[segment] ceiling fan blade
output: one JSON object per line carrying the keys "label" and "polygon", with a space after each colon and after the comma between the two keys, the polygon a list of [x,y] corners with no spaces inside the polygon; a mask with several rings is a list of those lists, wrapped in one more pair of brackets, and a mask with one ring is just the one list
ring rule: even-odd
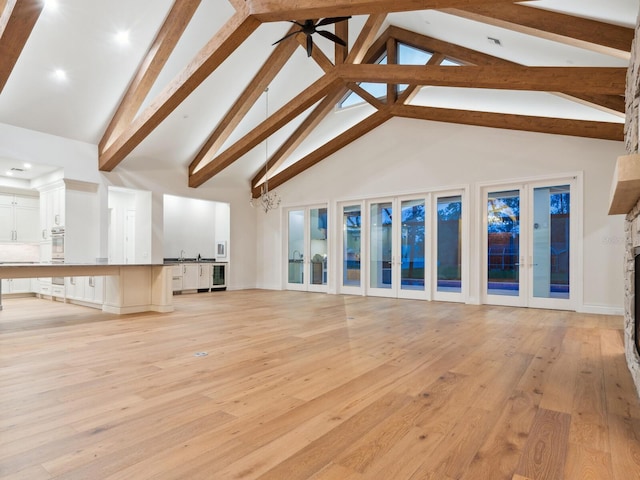
{"label": "ceiling fan blade", "polygon": [[313,48],[313,41],[311,35],[307,35],[307,53],[308,57],[311,57]]}
{"label": "ceiling fan blade", "polygon": [[316,25],[316,27],[321,26],[323,26],[336,23],[347,20],[351,18],[351,16],[346,16],[348,17],[330,17],[320,20]]}
{"label": "ceiling fan blade", "polygon": [[325,31],[317,30],[317,33],[326,38],[340,45],[345,46],[346,46],[346,43],[341,39],[332,33],[327,31]]}
{"label": "ceiling fan blade", "polygon": [[302,30],[298,30],[298,31],[293,32],[286,35],[282,38],[272,44],[272,46],[277,44],[290,37],[296,35],[301,32],[302,32]]}

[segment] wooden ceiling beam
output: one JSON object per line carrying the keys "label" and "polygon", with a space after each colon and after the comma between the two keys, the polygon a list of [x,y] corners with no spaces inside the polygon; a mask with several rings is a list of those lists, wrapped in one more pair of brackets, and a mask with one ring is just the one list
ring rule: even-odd
{"label": "wooden ceiling beam", "polygon": [[132,122],[145,99],[150,91],[179,40],[202,0],[175,0],[172,7],[159,31],[138,68],[105,132],[99,143],[99,152],[103,152]]}
{"label": "wooden ceiling beam", "polygon": [[5,0],[0,16],[0,92],[2,92],[23,49],[44,7],[44,2],[41,0]]}
{"label": "wooden ceiling beam", "polygon": [[[391,25],[388,30],[388,34],[403,43],[431,52],[439,52],[447,57],[463,64],[517,66],[518,64],[506,60],[442,41]],[[557,93],[567,99],[599,109],[606,112],[618,115],[625,112],[625,106],[624,97],[617,95],[590,95],[583,93],[569,92]],[[410,103],[409,99],[402,103]]]}
{"label": "wooden ceiling beam", "polygon": [[378,98],[377,98],[354,82],[350,82],[346,85],[351,91],[360,97],[365,101],[378,110],[384,107],[384,103]]}
{"label": "wooden ceiling beam", "polygon": [[165,119],[225,60],[256,30],[261,22],[244,12],[234,14],[227,22],[198,53],[190,63],[158,96],[112,144],[112,145],[99,155],[99,170],[104,171],[111,171]]}
{"label": "wooden ceiling beam", "polygon": [[344,63],[346,59],[348,54],[349,36],[349,20],[336,23],[334,32],[337,37],[343,40],[346,44],[346,46],[343,46],[337,43],[334,44],[334,52],[335,64],[339,64]]}
{"label": "wooden ceiling beam", "polygon": [[634,30],[629,28],[533,7],[525,5],[503,3],[501,4],[471,5],[465,6],[460,9],[443,9],[445,13],[488,24],[553,41],[628,60],[634,36]]}
{"label": "wooden ceiling beam", "polygon": [[[365,135],[392,118],[387,109],[377,112],[336,137],[323,145],[319,148],[269,179],[269,187],[272,189],[277,187],[320,162],[329,156]],[[252,196],[256,198],[260,196],[260,188],[259,186],[252,189]]]}
{"label": "wooden ceiling beam", "polygon": [[189,176],[189,187],[198,187],[237,160],[271,135],[323,98],[341,82],[333,74],[327,74],[321,78],[272,115],[237,142],[200,169]]}
{"label": "wooden ceiling beam", "polygon": [[626,79],[626,68],[602,67],[533,67],[511,66],[461,66],[457,67],[398,65],[345,65],[336,66],[337,75],[346,82],[361,81],[387,83],[476,88],[543,91],[550,92],[571,90],[579,93],[624,95]]}
{"label": "wooden ceiling beam", "polygon": [[[398,97],[397,102],[401,104],[406,104],[410,103],[419,91],[421,87],[417,85],[409,85]],[[441,53],[434,53],[429,60],[425,66],[438,66],[446,57]]]}
{"label": "wooden ceiling beam", "polygon": [[[251,182],[252,188],[260,185],[264,180],[266,175],[271,176],[295,150],[322,121],[329,114],[334,111],[336,105],[349,90],[341,84],[334,92],[329,93],[325,99],[316,106],[303,122],[260,169]],[[374,42],[375,36],[387,15],[370,15],[366,21],[345,61],[350,62],[357,61],[373,62],[383,53],[388,36],[386,31]]]}
{"label": "wooden ceiling beam", "polygon": [[[189,169],[189,174],[194,173],[214,157],[262,94],[289,59],[297,48],[299,43],[292,37],[279,43],[273,50],[271,54],[236,101],[224,116],[191,163]],[[297,30],[297,26],[293,26],[288,33]]]}
{"label": "wooden ceiling beam", "polygon": [[513,130],[583,137],[589,138],[622,141],[624,137],[624,124],[544,117],[498,113],[448,109],[396,104],[389,109],[394,116],[416,119]]}
{"label": "wooden ceiling beam", "polygon": [[[386,47],[386,41],[388,37],[384,36],[378,37],[378,33],[387,16],[386,12],[381,14],[370,15],[366,21],[344,63],[353,64],[361,64],[366,57],[369,62],[373,62],[372,55],[375,55],[377,47],[380,50],[379,55],[381,55]],[[379,47],[373,46],[377,44],[376,38],[381,38]]]}
{"label": "wooden ceiling beam", "polygon": [[316,0],[248,0],[251,13],[262,22],[288,21],[294,18],[317,18],[384,13],[432,9],[459,8],[466,7],[470,5],[480,5],[488,3],[512,3],[514,0],[324,0],[320,2]]}
{"label": "wooden ceiling beam", "polygon": [[622,118],[625,117],[626,104],[624,96],[614,95],[592,95],[576,93],[575,92],[565,93],[554,92],[554,94],[565,99],[585,105]]}

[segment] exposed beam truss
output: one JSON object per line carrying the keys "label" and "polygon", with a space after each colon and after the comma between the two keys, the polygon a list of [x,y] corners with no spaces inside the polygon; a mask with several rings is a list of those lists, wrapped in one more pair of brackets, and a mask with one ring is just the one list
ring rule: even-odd
{"label": "exposed beam truss", "polygon": [[[294,132],[260,169],[251,182],[252,188],[259,186],[268,177],[278,170],[282,164],[322,121],[333,111],[337,103],[348,91],[347,85],[341,85],[334,91],[329,93],[314,109]],[[343,63],[359,63],[364,60],[368,63],[376,60],[382,53],[385,43],[379,39],[375,40],[378,32],[385,19],[386,14],[369,16]],[[341,22],[347,24],[349,22]]]}
{"label": "exposed beam truss", "polygon": [[[313,105],[317,104],[311,113],[258,172],[251,182],[252,194],[258,193],[266,174],[269,178],[270,187],[274,188],[395,116],[598,138],[619,139],[621,124],[438,109],[407,105],[422,86],[445,86],[553,92],[566,98],[619,114],[624,111],[624,88],[626,69],[582,67],[525,67],[485,54],[393,27],[378,35],[387,13],[394,12],[433,9],[608,54],[628,59],[631,29],[547,11],[505,0],[299,0],[228,0],[237,12],[138,118],[134,117],[150,87],[138,77],[156,78],[163,60],[149,54],[133,82],[100,145],[100,169],[109,171],[117,165],[154,129],[263,22],[366,14],[370,16],[351,50],[337,45],[333,62],[318,48],[314,48],[313,58],[324,72],[324,76],[222,153],[218,152],[245,115],[286,63],[299,43],[305,44],[303,34],[280,43],[207,140],[189,168],[189,186],[200,186]],[[332,110],[350,88],[377,109],[376,113],[276,175],[273,174]],[[397,41],[432,52],[432,58],[426,66],[396,65]],[[386,104],[362,89],[360,82],[387,83]],[[159,46],[170,52],[181,33],[163,33],[172,39]],[[348,40],[348,22],[335,24],[337,36]],[[454,68],[438,66],[447,57],[464,65]],[[386,50],[389,65],[373,64]],[[175,0],[194,9],[201,0]],[[186,13],[173,27],[175,32],[191,17]],[[397,92],[398,84],[410,85],[402,93]],[[7,2],[7,8],[17,0],[0,0]]]}

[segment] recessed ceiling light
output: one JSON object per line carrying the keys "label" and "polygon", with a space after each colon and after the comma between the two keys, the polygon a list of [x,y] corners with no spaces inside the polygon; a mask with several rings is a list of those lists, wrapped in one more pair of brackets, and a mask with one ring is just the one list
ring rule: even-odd
{"label": "recessed ceiling light", "polygon": [[129,32],[128,30],[121,30],[115,35],[115,39],[118,44],[121,45],[128,45],[130,41],[130,37]]}
{"label": "recessed ceiling light", "polygon": [[53,75],[55,79],[61,82],[67,80],[67,75],[65,70],[59,68],[55,70],[54,69]]}
{"label": "recessed ceiling light", "polygon": [[33,166],[29,163],[25,163],[24,162],[23,167],[26,170],[30,170],[32,167]]}
{"label": "recessed ceiling light", "polygon": [[13,172],[11,171],[6,171],[6,176],[13,176]]}
{"label": "recessed ceiling light", "polygon": [[47,8],[49,10],[54,11],[58,10],[59,5],[58,0],[45,0],[45,8]]}

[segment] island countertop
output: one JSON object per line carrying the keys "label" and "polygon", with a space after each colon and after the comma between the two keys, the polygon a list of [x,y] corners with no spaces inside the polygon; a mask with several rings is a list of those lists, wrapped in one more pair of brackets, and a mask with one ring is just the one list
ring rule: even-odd
{"label": "island countertop", "polygon": [[0,263],[0,279],[15,278],[61,277],[78,276],[99,276],[120,275],[121,269],[128,269],[140,267],[163,267],[168,266],[163,264],[117,264],[95,263],[69,263],[61,264],[39,263]]}

